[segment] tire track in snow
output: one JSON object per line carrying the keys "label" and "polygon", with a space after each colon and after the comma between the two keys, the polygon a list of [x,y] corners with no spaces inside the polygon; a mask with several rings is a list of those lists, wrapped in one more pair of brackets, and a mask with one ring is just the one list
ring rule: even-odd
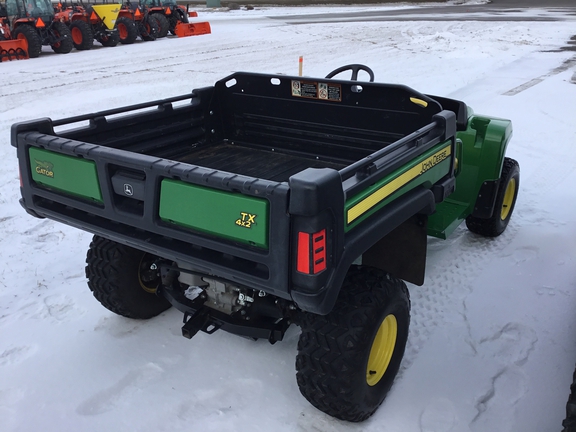
{"label": "tire track in snow", "polygon": [[576,65],[576,57],[574,57],[568,60],[567,60],[561,65],[553,69],[547,73],[531,80],[518,86],[503,93],[503,95],[508,96],[514,96],[536,85],[553,76],[563,72],[567,70]]}
{"label": "tire track in snow", "polygon": [[114,384],[90,397],[79,405],[76,410],[77,413],[84,416],[93,416],[102,414],[128,404],[140,392],[142,387],[146,387],[151,383],[158,381],[164,371],[161,367],[154,363],[149,363],[139,368],[131,371]]}
{"label": "tire track in snow", "polygon": [[[27,102],[36,100],[38,94],[43,94],[47,91],[54,91],[58,94],[62,94],[62,84],[65,76],[65,83],[66,87],[85,84],[94,81],[94,73],[98,73],[98,80],[102,80],[104,89],[106,80],[113,80],[119,82],[133,83],[135,76],[144,78],[151,72],[165,72],[170,69],[202,62],[210,63],[216,60],[239,57],[247,50],[254,54],[268,52],[271,46],[263,45],[258,39],[234,44],[227,42],[221,42],[211,46],[207,49],[194,51],[194,63],[187,56],[183,56],[181,46],[165,46],[162,51],[163,55],[158,56],[158,51],[138,52],[139,65],[147,65],[143,67],[128,63],[117,63],[118,56],[111,56],[107,62],[96,67],[89,61],[78,61],[79,64],[74,64],[73,73],[57,71],[49,67],[44,74],[36,70],[24,81],[28,87],[34,88],[34,92],[23,93],[20,85],[4,89],[1,99],[3,103],[0,113],[6,112],[15,107],[21,106]],[[292,46],[288,41],[275,47],[281,49]],[[78,56],[86,56],[90,57],[90,52],[78,52]],[[157,82],[158,76],[150,77],[151,82]],[[141,86],[143,81],[139,78],[138,82]],[[13,99],[17,96],[17,101]]]}
{"label": "tire track in snow", "polygon": [[[464,342],[470,347],[469,355],[495,367],[479,370],[477,380],[485,383],[472,393],[475,411],[473,418],[456,420],[453,401],[447,399],[442,403],[432,403],[424,407],[420,416],[420,431],[452,431],[455,424],[467,421],[471,432],[497,431],[511,432],[515,429],[512,423],[498,423],[503,418],[515,419],[509,415],[528,392],[527,380],[523,367],[528,361],[536,346],[538,339],[536,331],[530,327],[520,323],[508,322],[489,336],[478,340],[473,334],[466,303],[469,296],[476,289],[474,283],[484,270],[490,267],[490,261],[504,258],[503,251],[519,233],[513,218],[507,230],[497,239],[484,238],[468,232],[462,227],[444,243],[435,239],[430,241],[428,264],[429,273],[423,287],[412,287],[412,323],[405,357],[401,373],[405,373],[418,357],[420,351],[436,330],[443,327],[452,328],[456,325],[466,329]],[[522,255],[525,250],[520,250],[518,260],[535,259],[537,255],[528,251],[526,256]],[[518,250],[511,255],[506,255],[510,260],[516,257]]]}
{"label": "tire track in snow", "polygon": [[418,353],[435,329],[449,323],[465,321],[466,313],[464,302],[473,289],[472,283],[488,265],[513,239],[517,233],[513,217],[507,229],[501,236],[494,239],[485,238],[467,231],[465,227],[459,227],[448,240],[429,239],[426,279],[422,287],[410,286],[412,307],[411,318],[411,327],[402,370],[407,369],[417,357]]}

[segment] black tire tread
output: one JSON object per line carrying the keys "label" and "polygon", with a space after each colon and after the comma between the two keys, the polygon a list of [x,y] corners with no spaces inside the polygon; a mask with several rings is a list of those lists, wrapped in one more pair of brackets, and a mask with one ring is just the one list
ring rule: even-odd
{"label": "black tire tread", "polygon": [[[496,237],[503,233],[506,228],[514,209],[515,203],[515,199],[514,201],[508,217],[505,221],[500,220],[500,208],[497,206],[502,199],[506,188],[502,188],[498,192],[496,199],[496,205],[492,217],[484,219],[475,217],[471,215],[466,218],[466,227],[472,232],[485,237]],[[505,157],[503,165],[501,179],[506,179],[517,170],[519,175],[519,165],[517,161],[511,158]],[[516,195],[518,192],[519,182],[516,183]]]}
{"label": "black tire tread", "polygon": [[[410,302],[407,287],[403,281],[388,276],[380,270],[367,267],[351,267],[342,288],[336,306],[328,315],[322,316],[304,313],[298,318],[302,331],[298,345],[298,353],[296,361],[297,381],[301,393],[314,406],[324,412],[339,419],[355,422],[364,421],[374,413],[383,399],[374,406],[367,407],[359,401],[351,384],[355,372],[366,357],[366,350],[372,343],[371,336],[366,332],[355,331],[354,327],[375,320],[383,305],[393,298],[397,298],[406,305],[409,316]],[[406,341],[403,345],[397,347],[401,359]],[[388,283],[382,283],[384,277]],[[398,370],[390,372],[396,374]]]}
{"label": "black tire tread", "polygon": [[158,22],[152,15],[148,15],[145,20],[141,22],[139,27],[140,29],[140,35],[143,41],[153,41],[157,39],[160,30],[159,27]]}
{"label": "black tire tread", "polygon": [[70,30],[71,34],[75,27],[79,29],[82,35],[82,41],[79,45],[75,43],[73,37],[72,38],[73,43],[74,47],[78,50],[87,50],[91,49],[93,45],[94,35],[91,26],[87,22],[80,20],[74,20],[70,25]]}
{"label": "black tire tread", "polygon": [[120,26],[125,26],[127,33],[127,37],[123,39],[119,35],[119,40],[121,44],[133,44],[138,36],[138,32],[137,27],[134,21],[126,17],[121,17],[117,19],[116,24],[117,28]]}
{"label": "black tire tread", "polygon": [[113,32],[99,38],[98,41],[99,42],[105,47],[113,47],[117,46],[120,41],[119,37],[118,32]]}
{"label": "black tire tread", "polygon": [[20,33],[22,34],[26,40],[28,45],[28,56],[31,58],[38,58],[42,50],[42,41],[36,29],[31,26],[32,25],[21,25],[16,28],[12,36],[16,39]]}
{"label": "black tire tread", "polygon": [[88,285],[94,296],[104,307],[117,314],[128,318],[147,319],[157,315],[170,307],[170,303],[166,300],[143,290],[139,285],[135,263],[139,262],[144,253],[137,250],[100,237],[94,236],[87,254],[85,271],[88,279]]}
{"label": "black tire tread", "polygon": [[53,22],[52,26],[52,30],[58,35],[62,38],[58,44],[51,45],[54,52],[60,54],[67,54],[71,52],[74,47],[70,31],[64,23],[60,22]]}
{"label": "black tire tread", "polygon": [[168,33],[170,28],[170,24],[167,17],[161,13],[155,13],[151,16],[156,19],[158,24],[159,29],[157,38],[162,38],[166,37]]}

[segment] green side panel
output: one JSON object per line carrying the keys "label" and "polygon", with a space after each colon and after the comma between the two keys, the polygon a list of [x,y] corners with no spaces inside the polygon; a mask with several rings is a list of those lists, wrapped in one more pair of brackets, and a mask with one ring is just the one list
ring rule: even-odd
{"label": "green side panel", "polygon": [[163,179],[161,185],[159,212],[160,218],[164,221],[221,237],[253,245],[264,248],[268,248],[269,200],[245,196],[240,194],[216,190],[170,179]]}
{"label": "green side panel", "polygon": [[436,146],[405,166],[400,168],[347,201],[345,207],[345,231],[349,231],[386,205],[419,185],[430,187],[449,172],[452,158],[451,142],[447,141]]}
{"label": "green side panel", "polygon": [[443,239],[445,239],[462,223],[465,218],[467,207],[467,203],[458,202],[449,198],[444,201],[437,204],[435,213],[429,216],[428,221],[428,235]]}
{"label": "green side panel", "polygon": [[428,235],[446,239],[471,212],[472,212],[483,181],[491,181],[499,179],[507,146],[512,134],[512,126],[509,120],[476,115],[470,115],[467,130],[458,132],[456,137],[462,141],[462,154],[459,161],[460,167],[460,172],[456,178],[456,189],[449,199],[437,205],[436,213],[430,216],[428,222]]}
{"label": "green side panel", "polygon": [[103,203],[99,181],[97,173],[96,164],[92,161],[80,158],[61,154],[34,147],[30,147],[29,151],[30,163],[30,168],[33,180],[37,183],[54,190],[100,203]]}
{"label": "green side panel", "polygon": [[471,212],[481,186],[484,181],[499,179],[507,146],[512,134],[511,121],[481,116],[473,116],[469,119],[467,131],[458,132],[457,137],[463,141],[463,153],[461,162],[461,171],[456,180],[456,191],[450,198],[460,202],[468,203],[469,212]]}

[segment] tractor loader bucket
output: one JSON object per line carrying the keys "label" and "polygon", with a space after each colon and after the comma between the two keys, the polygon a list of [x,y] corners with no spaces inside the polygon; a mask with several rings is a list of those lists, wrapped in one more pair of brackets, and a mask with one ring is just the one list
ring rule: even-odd
{"label": "tractor loader bucket", "polygon": [[196,35],[211,34],[211,28],[209,22],[185,23],[179,22],[175,28],[175,34],[179,37],[195,36]]}
{"label": "tractor loader bucket", "polygon": [[109,30],[113,30],[115,26],[117,18],[120,12],[121,4],[99,4],[97,5],[93,5],[91,6],[93,10],[98,16]]}
{"label": "tractor loader bucket", "polygon": [[13,40],[0,40],[0,62],[15,60],[25,59],[29,59],[28,50],[28,45],[26,39],[15,39]]}

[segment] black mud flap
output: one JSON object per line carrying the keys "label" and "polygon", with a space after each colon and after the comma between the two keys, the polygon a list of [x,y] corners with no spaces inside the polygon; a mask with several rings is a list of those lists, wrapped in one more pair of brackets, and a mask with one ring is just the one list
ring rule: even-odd
{"label": "black mud flap", "polygon": [[403,223],[388,234],[371,247],[362,257],[363,264],[375,267],[390,273],[396,277],[419,286],[423,285],[425,274],[427,246],[427,215],[415,215]]}

